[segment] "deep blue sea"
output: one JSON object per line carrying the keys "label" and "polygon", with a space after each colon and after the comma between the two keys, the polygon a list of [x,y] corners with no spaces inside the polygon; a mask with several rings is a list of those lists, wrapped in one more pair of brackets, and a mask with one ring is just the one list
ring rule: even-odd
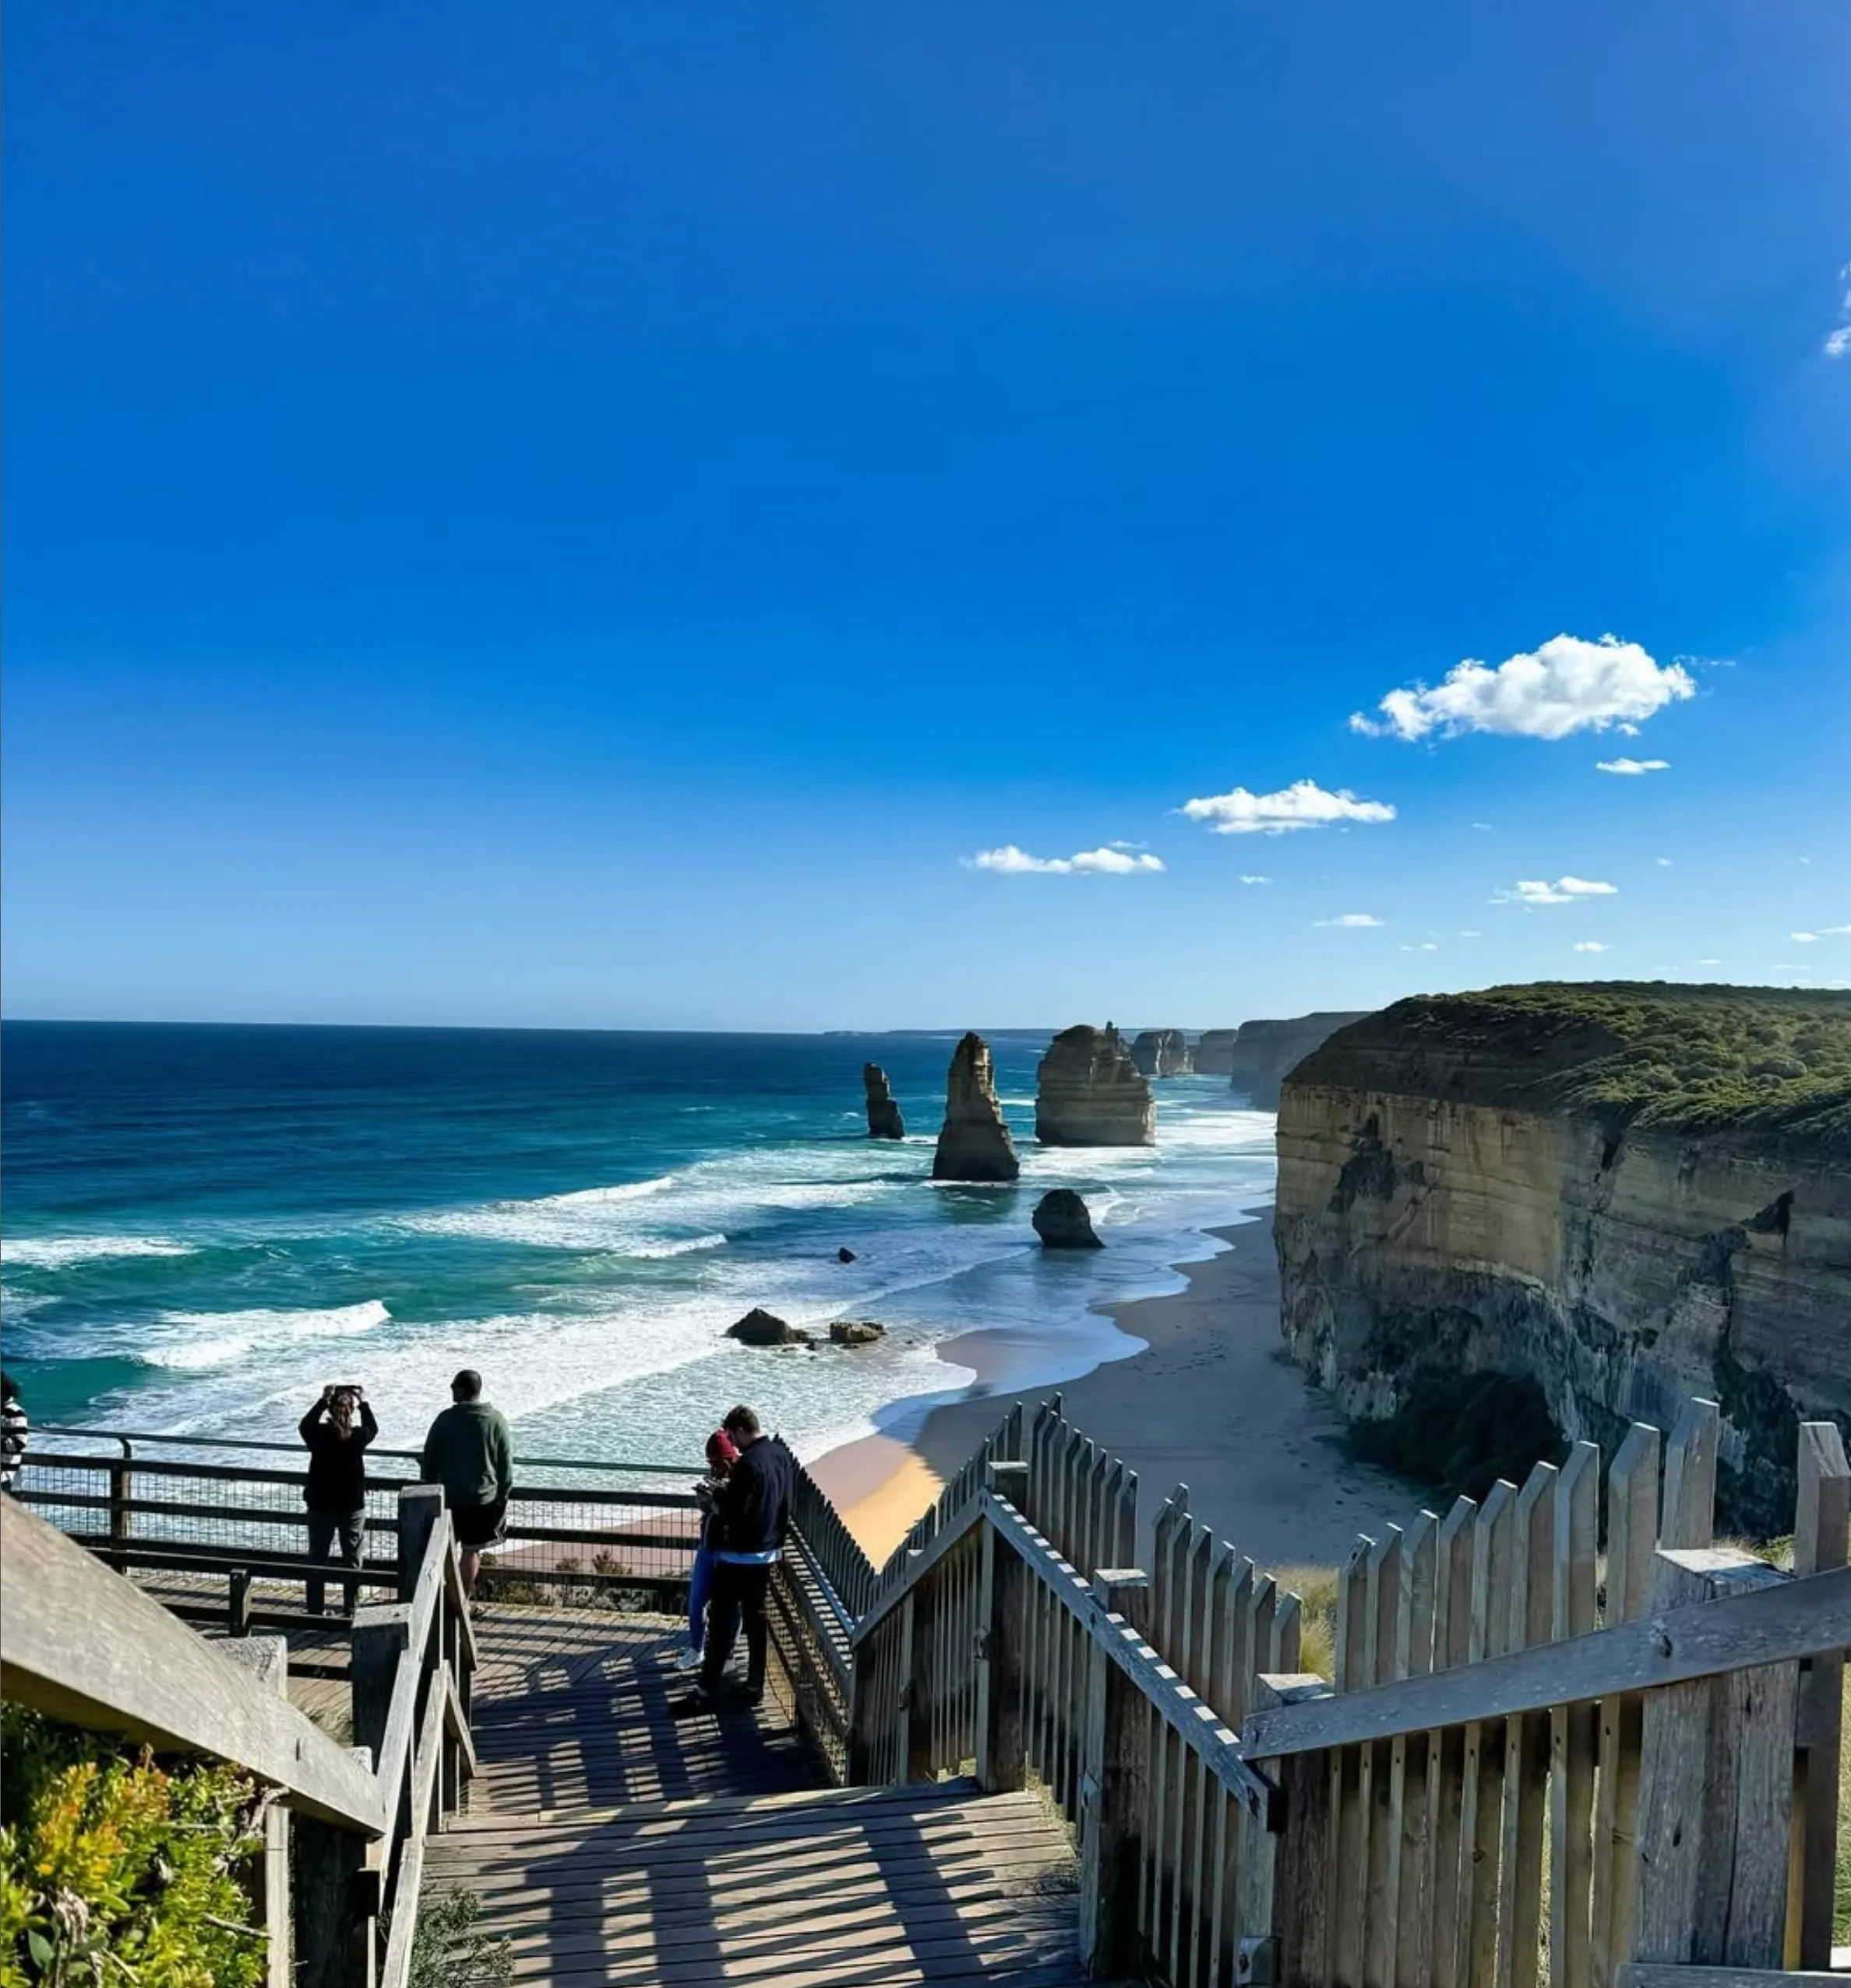
{"label": "deep blue sea", "polygon": [[[992,1037],[999,1085],[1024,1165],[1016,1188],[937,1187],[928,1178],[954,1035],[801,1036],[24,1023],[0,1027],[0,1333],[34,1419],[203,1435],[284,1436],[325,1380],[363,1380],[393,1444],[418,1439],[460,1364],[478,1366],[527,1453],[679,1461],[734,1401],[751,1401],[809,1455],[878,1426],[898,1429],[972,1376],[935,1349],[968,1329],[998,1331],[1010,1387],[1056,1381],[1137,1348],[1092,1309],[1101,1301],[1178,1288],[1173,1264],[1213,1253],[1206,1233],[1271,1193],[1272,1118],[1236,1107],[1223,1079],[1160,1084],[1157,1148],[1049,1151],[1032,1141],[1033,1075],[1045,1037]],[[837,1317],[878,1318],[890,1336],[871,1352],[755,1352],[721,1337],[755,1303],[816,1329]],[[1038,1194],[1057,1184],[1082,1192],[1108,1247],[1080,1256],[1042,1253],[1028,1225]],[[869,1059],[887,1068],[909,1130],[899,1145],[866,1138],[861,1067]]]}

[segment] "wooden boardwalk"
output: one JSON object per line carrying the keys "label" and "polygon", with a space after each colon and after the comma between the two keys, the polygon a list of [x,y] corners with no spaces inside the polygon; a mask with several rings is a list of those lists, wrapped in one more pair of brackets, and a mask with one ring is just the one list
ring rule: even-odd
{"label": "wooden boardwalk", "polygon": [[907,1983],[1052,1988],[1084,1979],[1074,1957],[1074,1866],[1069,1838],[1056,1814],[1035,1793],[983,1796],[966,1782],[883,1789],[823,1789],[775,1678],[763,1709],[675,1721],[668,1709],[688,1683],[674,1668],[675,1626],[660,1619],[491,1610],[478,1628],[481,1654],[473,1725],[480,1769],[467,1813],[425,1846],[425,1904],[459,1888],[481,1899],[480,1930],[511,1942],[517,1979],[626,1988],[697,1988],[721,1983],[795,1988],[879,1988]]}

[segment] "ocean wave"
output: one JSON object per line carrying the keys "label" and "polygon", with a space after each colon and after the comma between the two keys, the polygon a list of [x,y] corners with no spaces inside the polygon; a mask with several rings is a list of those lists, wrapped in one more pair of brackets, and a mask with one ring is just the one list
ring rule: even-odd
{"label": "ocean wave", "polygon": [[260,1352],[273,1352],[302,1342],[365,1334],[390,1322],[391,1315],[385,1302],[372,1299],[348,1306],[319,1309],[256,1309],[220,1312],[175,1310],[158,1313],[153,1323],[154,1343],[139,1349],[133,1356],[139,1365],[192,1371],[229,1365]]}
{"label": "ocean wave", "polygon": [[19,1267],[56,1270],[89,1260],[112,1258],[180,1257],[194,1253],[197,1246],[166,1237],[90,1236],[19,1237],[0,1239],[0,1261]]}
{"label": "ocean wave", "polygon": [[724,1233],[717,1232],[708,1235],[657,1242],[639,1242],[631,1246],[624,1253],[644,1260],[665,1260],[692,1253],[703,1253],[725,1246],[728,1239]]}

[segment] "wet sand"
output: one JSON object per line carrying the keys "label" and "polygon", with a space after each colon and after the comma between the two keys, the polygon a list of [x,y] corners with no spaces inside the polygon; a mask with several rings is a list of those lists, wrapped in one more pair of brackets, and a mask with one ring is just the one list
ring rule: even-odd
{"label": "wet sand", "polygon": [[1218,1534],[1268,1567],[1327,1565],[1343,1559],[1356,1535],[1387,1520],[1403,1523],[1423,1503],[1420,1492],[1387,1473],[1350,1461],[1341,1450],[1342,1421],[1327,1398],[1288,1361],[1281,1346],[1278,1277],[1267,1207],[1253,1222],[1216,1232],[1229,1247],[1211,1259],[1179,1267],[1189,1286],[1183,1292],[1112,1306],[1109,1315],[1147,1349],[1055,1387],[997,1392],[998,1352],[982,1332],[946,1342],[940,1354],[980,1376],[967,1394],[933,1409],[910,1441],[878,1435],[833,1452],[812,1467],[871,1555],[883,1560],[1015,1400],[1034,1403],[1058,1391],[1070,1422],[1138,1472],[1143,1552],[1162,1501],[1178,1482],[1188,1485],[1191,1510]]}

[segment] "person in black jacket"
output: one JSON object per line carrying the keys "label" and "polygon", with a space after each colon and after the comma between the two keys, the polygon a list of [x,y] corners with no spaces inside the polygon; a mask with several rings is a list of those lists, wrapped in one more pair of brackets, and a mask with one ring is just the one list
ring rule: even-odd
{"label": "person in black jacket", "polygon": [[[299,1424],[299,1434],[311,1454],[304,1496],[308,1509],[308,1554],[317,1561],[326,1560],[337,1536],[342,1562],[356,1570],[363,1564],[366,1488],[364,1451],[378,1433],[378,1425],[362,1387],[342,1388],[330,1383]],[[317,1578],[306,1583],[308,1612],[320,1614],[325,1606],[325,1584]],[[344,1609],[351,1616],[358,1605],[358,1582],[344,1582]]]}
{"label": "person in black jacket", "polygon": [[742,1704],[756,1707],[763,1697],[768,1638],[766,1598],[788,1533],[796,1461],[780,1438],[764,1436],[755,1411],[741,1405],[730,1411],[721,1426],[739,1452],[727,1477],[710,1494],[710,1539],[714,1566],[698,1689],[678,1709],[689,1712],[710,1708],[718,1703],[727,1664],[743,1623],[748,1654]]}

